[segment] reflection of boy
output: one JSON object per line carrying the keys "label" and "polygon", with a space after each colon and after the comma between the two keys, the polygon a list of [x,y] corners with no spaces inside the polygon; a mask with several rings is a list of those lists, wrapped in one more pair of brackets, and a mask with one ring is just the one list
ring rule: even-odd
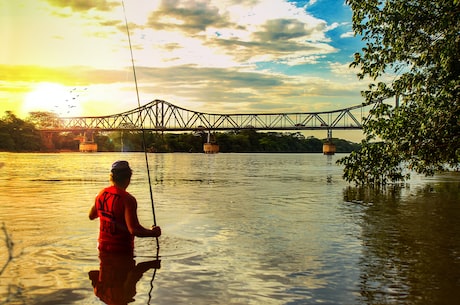
{"label": "reflection of boy", "polygon": [[127,304],[133,302],[136,294],[136,284],[142,277],[143,273],[151,269],[160,269],[160,260],[157,260],[142,262],[136,265],[134,258],[130,255],[111,254],[102,252],[100,252],[100,270],[93,270],[89,272],[89,277],[92,283],[95,295],[106,304],[115,305]]}
{"label": "reflection of boy", "polygon": [[92,207],[89,213],[90,220],[100,217],[100,226],[98,242],[98,246],[99,250],[113,253],[120,253],[133,254],[134,248],[134,237],[158,237],[162,234],[160,227],[154,226],[150,229],[143,227],[139,222],[137,214],[137,202],[134,196],[125,191],[131,182],[132,171],[127,161],[117,161],[112,164],[110,179],[112,185],[101,190],[95,199],[95,203]]}

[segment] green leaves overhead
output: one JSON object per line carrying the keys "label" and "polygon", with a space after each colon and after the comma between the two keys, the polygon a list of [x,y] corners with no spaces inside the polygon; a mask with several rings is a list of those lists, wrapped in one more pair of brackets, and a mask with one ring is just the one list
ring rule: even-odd
{"label": "green leaves overhead", "polygon": [[410,1],[401,0],[375,1],[347,0],[353,11],[353,30],[367,43],[361,52],[355,54],[354,59],[350,66],[360,68],[359,79],[369,78],[378,82],[369,84],[369,90],[362,92],[367,104],[376,100],[385,102],[374,110],[372,119],[366,124],[364,130],[366,137],[360,150],[337,162],[345,166],[344,179],[359,184],[384,184],[403,180],[408,177],[405,173],[409,169],[428,175],[433,175],[436,171],[459,167],[460,161],[459,143],[460,127],[459,77],[460,65],[460,6],[458,0],[430,1],[426,0]]}

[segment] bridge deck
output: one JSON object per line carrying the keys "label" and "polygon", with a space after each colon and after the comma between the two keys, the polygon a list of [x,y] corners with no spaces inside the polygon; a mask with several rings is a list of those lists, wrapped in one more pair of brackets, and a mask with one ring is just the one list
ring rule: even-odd
{"label": "bridge deck", "polygon": [[259,130],[299,130],[362,129],[363,124],[369,117],[369,109],[377,104],[355,106],[343,109],[323,112],[242,114],[217,114],[198,112],[182,108],[162,100],[154,100],[144,106],[118,114],[96,117],[69,117],[57,118],[51,122],[46,122],[40,130],[52,132],[75,131],[114,131],[118,130],[135,131],[145,130],[158,131],[194,131],[207,130],[217,131],[250,129]]}

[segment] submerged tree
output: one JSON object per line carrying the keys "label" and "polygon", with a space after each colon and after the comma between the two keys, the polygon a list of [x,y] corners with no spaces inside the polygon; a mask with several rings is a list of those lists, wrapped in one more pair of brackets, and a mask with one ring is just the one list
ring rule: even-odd
{"label": "submerged tree", "polygon": [[[367,103],[383,101],[372,113],[372,118],[364,127],[365,139],[360,150],[338,161],[338,163],[344,165],[344,180],[358,184],[384,184],[391,182],[403,181],[408,177],[406,168],[429,176],[448,168],[460,168],[460,103],[459,99],[460,83],[459,77],[460,65],[460,0],[346,0],[353,10],[353,30],[367,43],[360,53],[356,53],[354,60],[350,66],[360,68],[359,78],[371,77],[374,81],[363,94]],[[397,101],[394,106],[384,102],[389,99]]]}

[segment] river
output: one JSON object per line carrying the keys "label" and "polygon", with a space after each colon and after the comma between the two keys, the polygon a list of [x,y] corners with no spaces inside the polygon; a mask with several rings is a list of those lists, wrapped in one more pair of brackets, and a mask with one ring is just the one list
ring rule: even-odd
{"label": "river", "polygon": [[[460,300],[460,173],[448,173],[429,178],[414,176],[404,188],[380,192],[354,188],[341,179],[342,171],[334,162],[343,155],[327,156],[316,154],[148,154],[156,219],[164,234],[159,239],[162,268],[149,270],[139,276],[132,304],[455,304]],[[97,192],[107,184],[111,162],[120,159],[129,160],[135,174],[128,190],[137,198],[140,222],[148,228],[153,222],[145,157],[143,153],[76,153],[24,154],[0,153],[0,299],[0,304],[103,304],[93,289],[90,275],[99,272],[100,264],[97,248],[98,221],[89,221],[87,214]],[[139,238],[136,242],[136,265],[155,260],[156,248],[155,239]],[[8,249],[13,250],[9,261]],[[7,240],[14,244],[8,247]]]}

